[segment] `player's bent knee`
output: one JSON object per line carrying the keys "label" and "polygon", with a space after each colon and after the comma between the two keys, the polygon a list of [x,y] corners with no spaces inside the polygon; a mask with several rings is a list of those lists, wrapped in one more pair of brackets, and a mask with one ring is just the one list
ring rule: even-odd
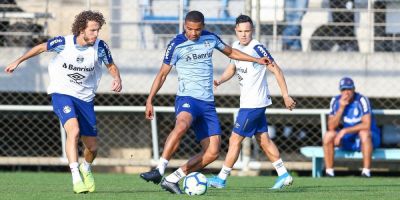
{"label": "player's bent knee", "polygon": [[97,146],[90,146],[85,148],[92,154],[97,154],[97,148],[98,150]]}
{"label": "player's bent knee", "polygon": [[323,144],[326,145],[332,143],[333,143],[335,136],[336,133],[332,131],[328,131],[328,133],[327,131],[323,137]]}
{"label": "player's bent knee", "polygon": [[372,141],[371,132],[367,130],[363,130],[359,132],[359,136],[361,141],[361,143],[371,142]]}
{"label": "player's bent knee", "polygon": [[182,122],[178,122],[175,127],[174,129],[177,133],[181,134],[186,132],[190,127],[188,124]]}
{"label": "player's bent knee", "polygon": [[71,137],[77,139],[78,141],[79,137],[79,133],[80,129],[78,128],[73,128],[66,130],[67,136],[67,137]]}

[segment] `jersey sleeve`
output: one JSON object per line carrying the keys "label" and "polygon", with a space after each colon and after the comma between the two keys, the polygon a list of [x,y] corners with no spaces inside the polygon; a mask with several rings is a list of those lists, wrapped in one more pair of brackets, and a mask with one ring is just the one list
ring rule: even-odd
{"label": "jersey sleeve", "polygon": [[370,114],[371,114],[371,110],[372,110],[370,103],[367,97],[361,96],[360,101],[361,106],[363,115]]}
{"label": "jersey sleeve", "polygon": [[335,115],[339,107],[338,102],[338,98],[334,97],[331,99],[330,106],[329,115]]}
{"label": "jersey sleeve", "polygon": [[61,36],[57,36],[57,37],[52,38],[47,41],[47,51],[60,53],[60,52],[64,50],[65,46],[65,37]]}
{"label": "jersey sleeve", "polygon": [[219,49],[217,50],[222,51],[226,46],[226,44],[222,41],[220,37],[215,34],[213,34],[215,37],[216,42],[214,48]]}
{"label": "jersey sleeve", "polygon": [[177,44],[175,37],[168,45],[164,55],[163,63],[166,64],[170,65],[174,65],[177,61],[176,55],[174,51],[175,51]]}
{"label": "jersey sleeve", "polygon": [[106,65],[115,63],[113,61],[113,60],[110,49],[109,48],[107,44],[102,40],[100,40],[98,46],[98,54],[99,60],[100,60]]}
{"label": "jersey sleeve", "polygon": [[268,57],[271,61],[275,61],[274,60],[272,56],[264,46],[260,44],[256,44],[258,45],[255,45],[253,49],[254,49],[254,50],[257,54],[258,55],[261,57]]}

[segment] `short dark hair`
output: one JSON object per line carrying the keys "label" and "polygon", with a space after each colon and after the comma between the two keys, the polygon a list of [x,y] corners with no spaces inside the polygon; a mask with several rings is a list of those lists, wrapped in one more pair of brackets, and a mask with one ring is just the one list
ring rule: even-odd
{"label": "short dark hair", "polygon": [[253,28],[253,23],[251,18],[249,16],[245,15],[241,15],[237,17],[236,20],[236,25],[241,24],[239,23],[244,23],[249,22]]}
{"label": "short dark hair", "polygon": [[201,12],[197,11],[192,11],[188,12],[185,18],[185,23],[186,21],[197,22],[202,22],[200,23],[204,24],[204,16]]}
{"label": "short dark hair", "polygon": [[73,35],[78,36],[82,30],[84,30],[87,26],[88,21],[94,21],[98,23],[100,27],[100,28],[106,23],[102,13],[101,13],[97,11],[93,11],[87,10],[88,11],[84,11],[75,16],[75,20],[72,26],[72,31]]}

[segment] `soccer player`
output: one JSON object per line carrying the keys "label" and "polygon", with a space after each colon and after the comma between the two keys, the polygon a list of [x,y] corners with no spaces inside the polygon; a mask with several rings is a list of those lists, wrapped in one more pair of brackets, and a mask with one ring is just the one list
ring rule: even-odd
{"label": "soccer player", "polygon": [[326,176],[333,177],[334,173],[333,165],[334,161],[334,146],[340,146],[341,149],[352,151],[361,151],[363,155],[363,168],[361,174],[364,177],[371,177],[370,169],[371,163],[372,149],[380,146],[380,131],[376,124],[375,120],[371,111],[371,106],[368,98],[359,93],[355,92],[355,86],[353,80],[348,77],[343,77],[339,83],[340,95],[333,97],[330,104],[330,111],[328,121],[328,129],[323,138],[324,157],[326,170]]}
{"label": "soccer player", "polygon": [[[100,80],[102,72],[102,62],[106,65],[110,74],[114,78],[111,89],[116,92],[120,92],[122,88],[121,80],[119,71],[112,58],[109,48],[103,40],[98,39],[99,32],[105,20],[102,14],[98,12],[88,11],[83,11],[76,16],[72,28],[73,35],[55,37],[47,41],[34,47],[22,56],[10,64],[5,68],[5,72],[12,73],[23,61],[47,51],[58,53],[48,66],[50,81],[48,92],[52,98],[53,110],[62,123],[67,135],[66,148],[65,149],[72,175],[73,189],[74,193],[85,193],[95,191],[95,185],[93,176],[91,170],[91,164],[96,157],[97,149],[97,143],[96,139],[97,133],[95,112],[94,111],[94,96]],[[79,165],[78,160],[78,141],[80,137],[85,147],[83,163]]]}
{"label": "soccer player", "polygon": [[[177,35],[168,45],[161,68],[154,80],[146,104],[146,109],[145,114],[147,119],[153,119],[153,100],[156,94],[162,86],[173,66],[177,69],[179,86],[175,103],[175,107],[176,121],[174,129],[169,133],[160,159],[157,168],[145,173],[140,174],[140,177],[147,181],[151,181],[157,184],[161,183],[162,188],[172,193],[178,194],[182,194],[178,184],[179,180],[186,176],[188,173],[200,170],[219,157],[220,138],[221,130],[215,107],[213,91],[213,70],[212,59],[213,49],[215,48],[230,58],[240,60],[245,60],[262,64],[266,64],[270,62],[268,58],[255,58],[234,49],[222,42],[220,38],[214,34],[204,30],[204,17],[202,13],[198,11],[191,11],[186,15],[184,26],[185,31],[181,34]],[[167,165],[173,154],[177,149],[180,143],[182,137],[191,126],[196,134],[196,140],[202,145],[202,151],[190,158],[188,162],[171,174],[162,179]]]}
{"label": "soccer player", "polygon": [[267,83],[267,69],[274,74],[280,88],[286,108],[290,110],[295,109],[296,103],[289,95],[287,87],[283,73],[278,65],[264,46],[259,42],[252,38],[254,27],[251,18],[245,15],[240,15],[236,20],[236,25],[235,30],[238,40],[233,43],[232,47],[248,54],[257,57],[267,56],[272,62],[267,65],[252,62],[242,61],[232,59],[230,63],[219,80],[214,80],[214,86],[217,87],[232,78],[236,73],[239,80],[240,89],[241,93],[240,98],[240,107],[236,121],[231,135],[229,141],[229,148],[222,168],[218,176],[209,178],[209,182],[210,186],[223,189],[226,185],[226,180],[230,173],[235,162],[237,161],[242,141],[247,137],[251,138],[255,136],[259,145],[266,155],[271,161],[277,172],[278,177],[272,189],[278,189],[291,184],[293,180],[285,167],[278,150],[273,141],[269,138],[268,133],[267,122],[265,113],[266,107],[272,103]]}

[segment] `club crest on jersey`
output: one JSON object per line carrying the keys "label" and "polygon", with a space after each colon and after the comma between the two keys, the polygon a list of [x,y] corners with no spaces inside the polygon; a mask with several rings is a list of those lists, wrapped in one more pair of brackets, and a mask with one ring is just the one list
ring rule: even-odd
{"label": "club crest on jersey", "polygon": [[77,56],[76,60],[78,63],[82,63],[84,61],[84,57],[82,55],[78,55],[78,58]]}
{"label": "club crest on jersey", "polygon": [[68,106],[64,106],[63,108],[63,112],[66,114],[70,113],[72,109],[71,108],[71,107],[67,105]]}
{"label": "club crest on jersey", "polygon": [[207,40],[204,42],[204,46],[208,48],[211,47],[210,41],[209,43]]}
{"label": "club crest on jersey", "polygon": [[353,114],[354,116],[358,116],[359,112],[360,111],[356,108],[355,110],[354,108]]}
{"label": "club crest on jersey", "polygon": [[185,103],[181,106],[184,108],[190,108],[190,104],[189,103]]}

